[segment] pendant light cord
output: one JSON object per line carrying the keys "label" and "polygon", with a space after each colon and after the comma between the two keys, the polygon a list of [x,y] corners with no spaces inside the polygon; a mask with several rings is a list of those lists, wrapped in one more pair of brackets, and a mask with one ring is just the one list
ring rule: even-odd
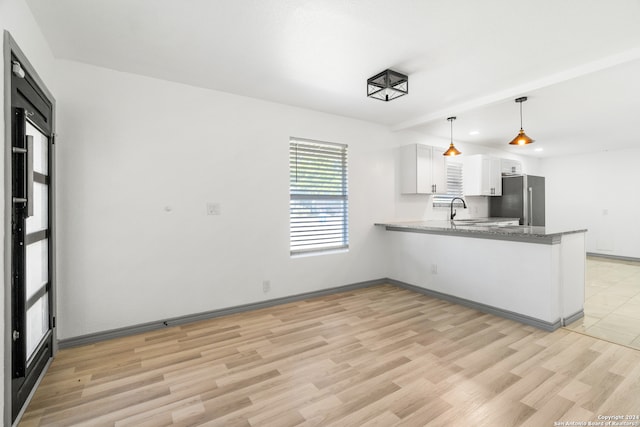
{"label": "pendant light cord", "polygon": [[451,129],[450,134],[451,140],[451,144],[453,144],[453,120],[448,120],[450,121]]}
{"label": "pendant light cord", "polygon": [[521,126],[521,130],[523,129],[522,114],[522,102],[523,101],[519,102],[520,106],[520,116]]}

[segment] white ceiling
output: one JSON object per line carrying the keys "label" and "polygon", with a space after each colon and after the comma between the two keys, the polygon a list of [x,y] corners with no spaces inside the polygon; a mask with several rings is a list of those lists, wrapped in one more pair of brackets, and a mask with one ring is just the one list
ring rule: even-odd
{"label": "white ceiling", "polygon": [[[448,116],[455,115],[454,140],[516,150],[526,155],[545,156],[638,146],[634,121],[640,108],[640,0],[359,0],[27,0],[56,57],[312,109],[388,125],[395,130],[407,129],[449,138]],[[388,67],[409,74],[409,95],[387,102],[366,98],[366,79]],[[523,106],[525,132],[537,141],[529,147],[506,147],[519,128],[519,110],[514,98],[525,95],[530,98]],[[470,137],[471,130],[481,132]]]}

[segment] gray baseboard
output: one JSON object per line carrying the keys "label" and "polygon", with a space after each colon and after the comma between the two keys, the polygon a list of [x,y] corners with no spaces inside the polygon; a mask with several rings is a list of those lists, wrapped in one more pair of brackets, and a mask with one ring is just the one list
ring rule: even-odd
{"label": "gray baseboard", "polygon": [[120,328],[59,340],[58,343],[60,349],[92,344],[103,341],[142,333],[213,318],[270,307],[287,303],[354,290],[387,283],[385,279],[379,279],[304,293],[237,306],[166,319]]}
{"label": "gray baseboard", "polygon": [[603,258],[608,259],[622,261],[640,262],[640,258],[638,258],[622,256],[606,254],[588,252],[585,254],[589,257]]}
{"label": "gray baseboard", "polygon": [[429,296],[478,310],[479,311],[516,321],[547,331],[554,331],[564,324],[568,324],[584,316],[582,311],[576,313],[565,319],[552,323],[506,310],[413,285],[393,279],[383,278],[315,291],[253,303],[177,317],[84,335],[60,340],[58,344],[60,349],[92,344],[111,339],[128,336],[208,319],[270,307],[311,298],[318,297],[384,284],[391,284],[409,290]]}
{"label": "gray baseboard", "polygon": [[458,297],[451,295],[431,290],[392,279],[387,279],[387,282],[402,288],[464,306],[475,309],[479,311],[516,321],[547,331],[553,331],[561,327],[562,323],[560,319],[553,323],[545,321],[510,311]]}
{"label": "gray baseboard", "polygon": [[570,324],[583,317],[584,317],[584,310],[579,310],[579,311],[563,319],[563,326],[566,326]]}

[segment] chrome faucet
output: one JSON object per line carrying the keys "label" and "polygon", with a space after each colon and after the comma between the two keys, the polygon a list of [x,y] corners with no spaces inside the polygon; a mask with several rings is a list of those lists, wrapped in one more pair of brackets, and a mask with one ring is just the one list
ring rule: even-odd
{"label": "chrome faucet", "polygon": [[459,197],[455,197],[451,200],[450,211],[450,219],[453,221],[457,213],[457,211],[454,211],[453,205],[455,200],[461,200],[463,204],[463,208],[466,209],[467,207],[466,203],[465,203],[464,199],[463,199]]}

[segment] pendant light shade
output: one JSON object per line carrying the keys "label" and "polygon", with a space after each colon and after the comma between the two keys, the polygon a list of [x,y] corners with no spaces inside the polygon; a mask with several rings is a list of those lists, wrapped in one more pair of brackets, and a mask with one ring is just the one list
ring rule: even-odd
{"label": "pendant light shade", "polygon": [[521,128],[517,136],[508,144],[513,145],[524,145],[529,144],[534,142],[535,141],[525,134],[525,133]]}
{"label": "pendant light shade", "polygon": [[446,119],[451,123],[451,140],[449,148],[442,154],[445,156],[449,156],[451,157],[456,156],[462,154],[459,150],[457,150],[453,143],[453,121],[456,120],[456,117],[450,117]]}
{"label": "pendant light shade", "polygon": [[527,101],[527,97],[521,97],[514,100],[520,104],[520,119],[521,125],[520,130],[517,136],[513,140],[508,143],[511,145],[525,145],[530,144],[535,141],[525,134],[522,124],[522,103]]}

